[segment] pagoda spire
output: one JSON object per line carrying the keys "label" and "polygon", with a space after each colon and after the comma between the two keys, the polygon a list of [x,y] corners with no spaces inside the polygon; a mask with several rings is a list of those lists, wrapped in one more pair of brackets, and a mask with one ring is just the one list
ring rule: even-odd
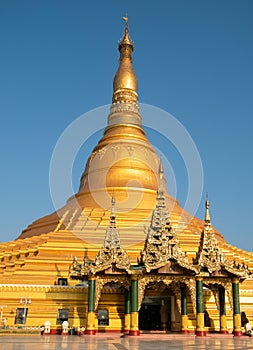
{"label": "pagoda spire", "polygon": [[115,208],[115,203],[116,203],[115,201],[114,192],[113,192],[111,200],[111,208],[110,223],[110,227],[115,228],[116,228],[116,223]]}
{"label": "pagoda spire", "polygon": [[130,260],[125,250],[121,248],[119,231],[116,226],[115,203],[115,198],[113,193],[111,200],[111,205],[110,224],[106,231],[106,233],[103,247],[101,248],[96,257],[94,266],[92,266],[91,270],[93,274],[99,271],[103,271],[114,266],[119,269],[128,270],[130,265]]}
{"label": "pagoda spire", "polygon": [[116,124],[132,124],[141,126],[142,124],[141,115],[140,117],[138,102],[138,83],[136,75],[133,67],[132,60],[132,54],[134,50],[134,45],[129,35],[128,15],[122,18],[125,22],[125,27],[123,36],[119,43],[118,47],[120,54],[119,67],[115,75],[113,83],[113,90],[112,103],[109,116],[108,117],[108,127]]}
{"label": "pagoda spire", "polygon": [[200,271],[203,269],[209,271],[207,272],[212,273],[215,271],[219,271],[221,268],[221,261],[222,259],[217,240],[215,236],[215,232],[211,226],[209,209],[210,205],[208,198],[208,194],[206,194],[205,209],[205,217],[204,222],[205,220],[204,228],[201,234],[200,243],[198,251],[196,255],[196,259],[194,261],[199,267]]}
{"label": "pagoda spire", "polygon": [[119,50],[121,54],[121,49],[123,45],[128,45],[132,47],[132,51],[134,50],[134,46],[132,41],[129,36],[128,21],[128,16],[126,13],[126,16],[121,18],[125,21],[125,28],[124,35],[119,44]]}
{"label": "pagoda spire", "polygon": [[151,225],[154,229],[155,227],[160,229],[164,226],[169,222],[169,212],[166,206],[165,197],[164,178],[164,174],[161,157],[160,159],[158,171],[158,184],[156,202],[156,206],[153,212],[151,221]]}
{"label": "pagoda spire", "polygon": [[209,209],[210,208],[210,204],[208,198],[208,193],[206,194],[205,209],[206,207],[205,212],[205,225],[210,225],[211,221]]}
{"label": "pagoda spire", "polygon": [[120,241],[119,232],[116,226],[115,204],[115,200],[114,195],[113,193],[111,200],[111,209],[110,220],[110,224],[106,231],[106,235],[104,243],[104,248],[107,249],[111,250],[112,249],[120,249]]}
{"label": "pagoda spire", "polygon": [[164,208],[166,207],[165,200],[165,196],[164,179],[164,172],[162,163],[162,159],[160,158],[159,166],[158,171],[158,182],[157,199],[157,205],[158,205]]}
{"label": "pagoda spire", "polygon": [[252,275],[248,268],[244,263],[240,264],[237,264],[236,261],[233,262],[227,259],[226,255],[222,251],[219,247],[218,241],[215,234],[215,231],[212,227],[210,221],[210,215],[209,210],[210,204],[208,199],[208,195],[206,195],[205,208],[206,208],[205,217],[205,222],[204,227],[201,234],[199,247],[194,260],[193,258],[193,265],[198,269],[198,273],[203,273],[209,272],[210,275],[214,273],[219,271],[224,270],[236,276],[247,278]]}
{"label": "pagoda spire", "polygon": [[164,173],[161,158],[160,160],[158,171],[158,185],[156,202],[156,206],[153,211],[150,226],[148,229],[147,236],[145,242],[144,248],[141,254],[141,261],[144,265],[147,272],[164,266],[171,263],[172,260],[177,262],[181,267],[192,268],[189,263],[187,258],[183,252],[182,252],[177,234],[171,225],[169,212],[165,200],[164,177]]}
{"label": "pagoda spire", "polygon": [[125,27],[124,34],[121,40],[120,40],[118,48],[120,53],[120,62],[118,70],[114,78],[113,87],[114,91],[113,96],[113,103],[124,98],[133,102],[137,102],[138,98],[137,90],[138,86],[137,78],[134,71],[132,64],[132,53],[134,50],[134,46],[132,41],[130,38],[129,34],[128,21],[128,17],[122,17],[125,21]]}

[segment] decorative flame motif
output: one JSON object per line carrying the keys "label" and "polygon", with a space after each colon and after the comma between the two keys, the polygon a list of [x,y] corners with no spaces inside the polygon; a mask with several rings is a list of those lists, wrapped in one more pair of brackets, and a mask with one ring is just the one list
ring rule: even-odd
{"label": "decorative flame motif", "polygon": [[205,224],[201,236],[199,248],[196,257],[194,260],[194,264],[197,268],[200,273],[205,273],[206,271],[211,274],[215,272],[222,275],[222,270],[231,273],[236,276],[244,278],[249,278],[252,274],[244,263],[240,264],[232,263],[221,253],[212,227],[210,221],[211,223],[210,211],[209,213],[210,204],[207,196],[205,204],[206,209],[205,216]]}

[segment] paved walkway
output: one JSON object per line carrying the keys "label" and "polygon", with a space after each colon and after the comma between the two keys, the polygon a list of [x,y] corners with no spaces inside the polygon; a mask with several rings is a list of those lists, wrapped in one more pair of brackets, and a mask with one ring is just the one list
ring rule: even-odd
{"label": "paved walkway", "polygon": [[52,335],[48,336],[24,336],[12,335],[0,336],[0,350],[59,350],[63,349],[72,350],[193,350],[191,349],[200,350],[204,349],[215,350],[253,350],[253,338],[245,337],[222,336],[218,335],[214,336],[201,337],[178,335],[157,334],[155,335],[142,335],[138,337],[134,337],[106,334],[94,336],[57,336]]}

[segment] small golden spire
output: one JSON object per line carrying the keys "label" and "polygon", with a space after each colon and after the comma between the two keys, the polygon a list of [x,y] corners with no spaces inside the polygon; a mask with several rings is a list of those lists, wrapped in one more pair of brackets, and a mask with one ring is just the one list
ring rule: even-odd
{"label": "small golden spire", "polygon": [[206,207],[205,216],[205,222],[206,224],[210,224],[210,215],[209,210],[210,204],[208,198],[208,193],[206,194],[205,209]]}
{"label": "small golden spire", "polygon": [[116,228],[116,222],[115,207],[115,203],[114,190],[112,195],[111,202],[111,207],[110,222],[110,227],[112,228]]}
{"label": "small golden spire", "polygon": [[128,21],[128,17],[126,13],[126,16],[121,18],[125,21],[125,28],[124,35],[119,44],[119,52],[120,50],[122,45],[130,45],[132,47],[132,51],[134,50],[134,46],[132,41],[131,40],[129,36]]}
{"label": "small golden spire", "polygon": [[164,192],[163,184],[164,176],[164,172],[162,162],[161,156],[160,158],[158,172],[158,192],[156,193],[160,193],[160,194]]}
{"label": "small golden spire", "polygon": [[159,205],[165,207],[166,207],[165,202],[165,196],[164,179],[164,172],[162,162],[161,156],[160,159],[158,171],[158,181],[157,198],[157,202],[159,202]]}
{"label": "small golden spire", "polygon": [[111,216],[115,217],[115,206],[116,200],[115,202],[114,190],[112,195],[111,202]]}
{"label": "small golden spire", "polygon": [[137,78],[134,71],[132,64],[132,53],[134,49],[134,45],[130,38],[129,34],[128,23],[128,16],[126,15],[123,19],[125,22],[125,28],[123,38],[119,41],[120,60],[120,64],[117,72],[114,78],[113,87],[114,91],[113,96],[113,102],[126,102],[128,101],[137,102],[138,98],[137,91],[138,85]]}
{"label": "small golden spire", "polygon": [[158,173],[159,171],[159,175],[163,177],[163,173],[164,173],[162,162],[162,158],[160,156],[159,168]]}

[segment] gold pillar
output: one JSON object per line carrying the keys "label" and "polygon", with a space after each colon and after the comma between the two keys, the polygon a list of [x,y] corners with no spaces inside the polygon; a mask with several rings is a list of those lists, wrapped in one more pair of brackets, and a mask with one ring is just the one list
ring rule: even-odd
{"label": "gold pillar", "polygon": [[187,301],[187,290],[185,285],[183,286],[181,286],[181,333],[183,334],[187,334],[188,332],[188,318]]}
{"label": "gold pillar", "polygon": [[96,333],[96,321],[95,312],[88,312],[87,319],[87,325],[86,334],[91,335],[95,335]]}
{"label": "gold pillar", "polygon": [[130,330],[131,322],[131,314],[125,314],[124,321],[124,332],[125,334],[129,334]]}
{"label": "gold pillar", "polygon": [[181,333],[184,334],[188,334],[188,315],[181,315]]}
{"label": "gold pillar", "polygon": [[234,321],[233,330],[234,336],[242,336],[241,323],[240,305],[239,296],[239,280],[238,278],[234,278],[232,282],[233,300],[233,323]]}
{"label": "gold pillar", "polygon": [[199,336],[206,336],[206,332],[204,322],[204,308],[203,289],[203,278],[201,277],[197,277],[196,280],[196,304],[197,308],[196,327],[196,335]]}
{"label": "gold pillar", "polygon": [[89,278],[88,285],[88,308],[87,323],[86,334],[91,335],[95,335],[96,333],[96,326],[95,307],[95,277],[91,277],[93,278]]}
{"label": "gold pillar", "polygon": [[131,320],[131,294],[130,290],[126,290],[125,293],[125,308],[124,325],[124,332],[125,334],[129,334],[130,330]]}
{"label": "gold pillar", "polygon": [[140,335],[139,326],[139,321],[138,302],[138,281],[137,277],[133,276],[131,282],[131,322],[129,335],[136,336]]}

